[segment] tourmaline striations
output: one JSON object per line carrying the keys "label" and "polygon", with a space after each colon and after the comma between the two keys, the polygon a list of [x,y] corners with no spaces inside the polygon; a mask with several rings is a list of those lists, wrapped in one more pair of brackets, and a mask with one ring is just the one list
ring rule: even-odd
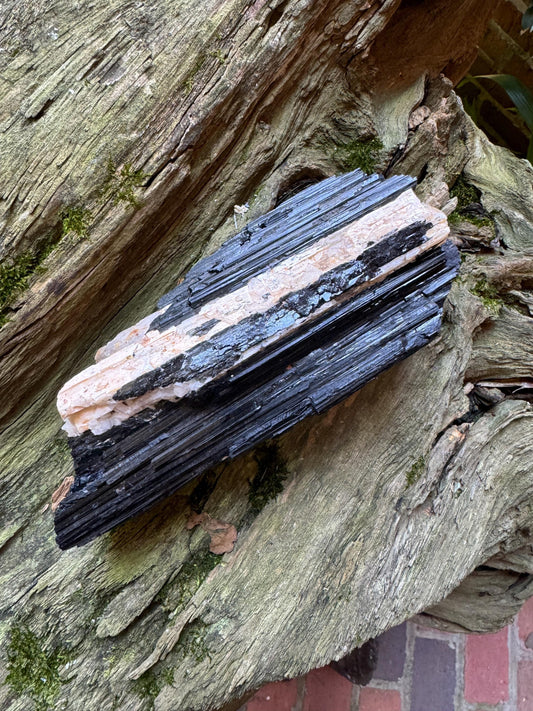
{"label": "tourmaline striations", "polygon": [[142,512],[212,466],[243,453],[268,438],[279,435],[304,418],[327,410],[389,367],[425,345],[440,329],[442,306],[459,265],[457,249],[446,240],[449,231],[445,214],[419,201],[412,190],[415,181],[405,176],[385,178],[356,171],[314,184],[250,224],[210,256],[197,263],[178,286],[159,300],[159,310],[119,335],[97,353],[95,364],[70,380],[58,394],[58,408],[64,420],[76,469],[74,485],[55,513],[57,540],[62,549],[81,544]]}

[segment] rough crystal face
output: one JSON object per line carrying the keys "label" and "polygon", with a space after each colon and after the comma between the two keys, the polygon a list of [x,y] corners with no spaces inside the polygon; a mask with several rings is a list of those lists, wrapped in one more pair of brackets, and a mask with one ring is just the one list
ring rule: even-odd
{"label": "rough crystal face", "polygon": [[442,305],[458,266],[457,250],[445,240],[449,232],[445,214],[420,202],[411,189],[415,181],[402,175],[386,179],[356,171],[315,184],[250,224],[210,256],[200,261],[177,287],[159,301],[159,310],[125,331],[97,353],[96,363],[69,381],[58,394],[58,408],[64,420],[76,468],[76,481],[56,513],[57,538],[61,548],[81,544],[154,504],[219,461],[233,457],[282,432],[309,415],[325,411],[384,370],[427,343],[439,331]]}

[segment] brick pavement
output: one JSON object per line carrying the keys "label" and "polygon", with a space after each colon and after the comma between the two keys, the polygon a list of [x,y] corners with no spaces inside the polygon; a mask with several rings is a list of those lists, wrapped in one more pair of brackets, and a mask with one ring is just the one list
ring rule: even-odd
{"label": "brick pavement", "polygon": [[267,684],[240,711],[533,711],[533,597],[524,606],[513,624],[494,634],[484,635],[451,634],[424,627],[410,621],[380,636],[378,664],[371,683],[363,688],[353,685],[329,667],[314,670],[298,679]]}

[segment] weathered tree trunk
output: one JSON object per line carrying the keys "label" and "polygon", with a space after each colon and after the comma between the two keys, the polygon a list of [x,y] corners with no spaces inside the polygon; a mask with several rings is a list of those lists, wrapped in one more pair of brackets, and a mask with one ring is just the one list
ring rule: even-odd
{"label": "weathered tree trunk", "polygon": [[[0,290],[5,324],[0,331],[2,416],[1,661],[8,684],[0,688],[0,705],[7,710],[53,707],[75,709],[206,709],[224,706],[269,680],[294,676],[334,659],[417,612],[434,624],[486,631],[505,623],[533,591],[533,413],[528,398],[533,382],[532,266],[533,172],[529,164],[489,144],[468,119],[440,71],[458,78],[495,3],[478,1],[417,3],[292,0],[275,5],[239,0],[193,5],[187,2],[55,2],[10,4],[3,24],[1,79],[3,260]],[[454,220],[455,239],[468,249],[445,310],[446,321],[440,338],[324,415],[302,423],[278,443],[217,470],[154,509],[84,547],[62,553],[55,544],[50,498],[72,468],[53,400],[61,384],[89,362],[89,354],[124,327],[153,311],[156,301],[196,259],[235,232],[233,207],[248,202],[250,219],[270,208],[281,194],[319,177],[371,162],[381,171],[417,176],[419,197],[441,208],[449,201],[449,188],[461,174],[481,191],[483,205],[492,215],[486,226]],[[237,525],[239,536],[234,552],[221,559],[208,552],[208,533],[185,528],[191,509]]]}

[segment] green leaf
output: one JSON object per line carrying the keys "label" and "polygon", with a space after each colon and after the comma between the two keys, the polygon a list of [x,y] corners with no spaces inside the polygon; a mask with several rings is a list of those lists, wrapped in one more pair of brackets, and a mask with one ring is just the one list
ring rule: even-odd
{"label": "green leaf", "polygon": [[522,21],[521,25],[523,30],[533,31],[533,2],[529,7],[524,13],[522,17]]}
{"label": "green leaf", "polygon": [[474,78],[479,79],[489,79],[499,84],[506,92],[517,108],[522,118],[525,122],[528,128],[533,132],[533,95],[529,89],[517,78],[508,74],[497,74],[493,75],[481,75]]}

